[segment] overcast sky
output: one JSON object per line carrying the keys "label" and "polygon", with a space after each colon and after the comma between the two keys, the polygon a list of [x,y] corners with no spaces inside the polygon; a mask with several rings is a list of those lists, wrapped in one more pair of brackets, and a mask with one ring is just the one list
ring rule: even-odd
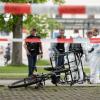
{"label": "overcast sky", "polygon": [[100,0],[65,0],[66,2],[66,4],[75,5],[89,5],[100,6]]}

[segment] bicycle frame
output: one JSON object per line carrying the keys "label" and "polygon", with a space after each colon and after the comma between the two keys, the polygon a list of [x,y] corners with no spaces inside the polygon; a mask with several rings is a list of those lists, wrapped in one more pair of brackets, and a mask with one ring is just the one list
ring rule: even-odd
{"label": "bicycle frame", "polygon": [[[53,57],[50,57],[51,66],[50,68],[46,68],[44,69],[50,71],[50,72],[43,74],[45,73],[35,75],[34,73],[31,77],[25,78],[23,79],[13,83],[9,86],[7,87],[11,88],[24,87],[26,87],[30,85],[36,84],[36,88],[43,87],[41,86],[45,85],[45,81],[50,79],[52,83],[56,85],[59,84],[64,84],[66,83],[71,85],[69,86],[71,86],[76,83],[77,83],[80,77],[79,68],[78,69],[79,64],[81,64],[83,73],[84,73],[83,67],[80,55],[78,52],[74,51],[68,51],[70,52],[66,52],[62,54],[58,54],[58,53],[53,55]],[[65,64],[60,66],[55,66],[54,67],[53,62],[56,56],[57,58],[59,55],[63,55],[66,59],[67,62],[63,63]],[[74,60],[70,60],[69,57],[69,55],[72,53],[74,56]],[[77,73],[78,77],[77,79],[74,79],[73,74],[73,73]],[[63,82],[60,81],[61,79],[61,73],[64,73]],[[74,63],[75,65],[76,66],[71,66],[71,63]],[[68,76],[70,76],[70,80],[69,81]],[[75,67],[75,69],[72,68]],[[66,67],[67,65],[67,69]],[[60,80],[58,80],[59,78]],[[63,66],[65,67],[62,67]]]}

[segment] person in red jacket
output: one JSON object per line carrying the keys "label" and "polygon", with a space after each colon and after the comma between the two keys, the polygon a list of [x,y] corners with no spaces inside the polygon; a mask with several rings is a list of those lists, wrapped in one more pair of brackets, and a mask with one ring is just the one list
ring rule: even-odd
{"label": "person in red jacket", "polygon": [[[28,61],[29,72],[28,76],[34,75],[32,74],[34,73],[32,72],[37,71],[36,65],[37,59],[37,55],[42,54],[43,54],[41,42],[25,42],[24,46],[26,50]],[[36,36],[36,29],[34,28],[31,30],[31,34],[25,39],[40,39],[40,37],[38,36]]]}

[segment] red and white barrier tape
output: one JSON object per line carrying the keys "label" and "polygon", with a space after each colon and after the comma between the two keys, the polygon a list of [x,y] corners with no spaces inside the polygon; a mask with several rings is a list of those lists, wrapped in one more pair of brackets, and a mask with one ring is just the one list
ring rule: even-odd
{"label": "red and white barrier tape", "polygon": [[52,14],[90,14],[88,15],[92,14],[92,15],[96,14],[100,14],[100,6],[88,6],[74,5],[76,6],[68,5],[57,5],[41,4],[37,4],[21,3],[0,3],[0,13],[4,13],[19,14],[25,14],[23,13],[30,14],[49,14],[47,13]]}
{"label": "red and white barrier tape", "polygon": [[0,38],[0,42],[8,42],[9,40],[5,38]]}
{"label": "red and white barrier tape", "polygon": [[72,38],[58,39],[18,39],[16,38],[11,40],[11,39],[4,38],[0,38],[0,42],[12,42],[10,41],[15,42],[37,42],[50,43],[100,43],[100,38],[93,38],[89,39],[85,38]]}

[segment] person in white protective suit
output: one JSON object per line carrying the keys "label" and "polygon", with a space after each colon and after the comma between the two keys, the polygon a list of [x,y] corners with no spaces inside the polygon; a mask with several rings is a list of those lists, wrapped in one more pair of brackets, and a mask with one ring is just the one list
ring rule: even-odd
{"label": "person in white protective suit", "polygon": [[[90,73],[90,82],[93,83],[100,83],[100,44],[99,43],[97,44],[93,44],[91,51],[90,50],[92,57],[91,55],[90,64],[90,68],[91,66]],[[100,38],[100,36],[98,31],[95,27],[92,31],[93,33],[93,38]]]}
{"label": "person in white protective suit", "polygon": [[[94,50],[92,48],[93,44],[89,42],[90,43],[86,43],[84,49],[85,47],[85,59],[87,63],[88,61],[89,67],[90,65],[90,60],[92,56],[92,53],[90,53]],[[89,39],[93,37],[93,32],[91,31],[87,31],[86,36],[87,34],[87,39]]]}
{"label": "person in white protective suit", "polygon": [[[87,65],[91,71],[91,60],[93,53],[92,55],[93,47],[92,49],[93,44],[89,42],[88,42],[84,44],[84,48],[85,60],[84,59],[85,63],[86,65],[87,63]],[[87,39],[89,39],[93,37],[93,32],[90,30],[86,32]],[[90,74],[89,72],[88,78],[90,78]]]}

